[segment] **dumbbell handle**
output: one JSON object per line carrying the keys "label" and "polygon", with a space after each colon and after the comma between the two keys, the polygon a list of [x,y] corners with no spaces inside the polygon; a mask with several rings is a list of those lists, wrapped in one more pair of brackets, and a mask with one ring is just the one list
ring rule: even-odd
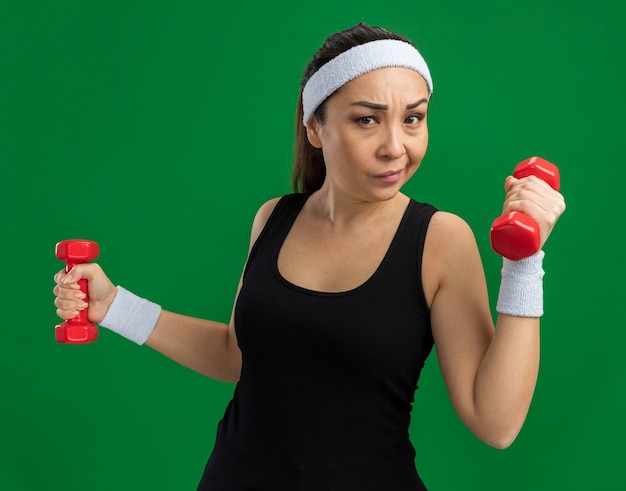
{"label": "dumbbell handle", "polygon": [[[520,212],[510,212],[499,217],[493,222],[490,232],[491,245],[495,252],[509,259],[516,261],[530,256],[538,252],[540,245],[540,228],[538,223],[530,217]],[[558,191],[560,187],[560,176],[557,166],[539,157],[532,157],[518,164],[514,171],[513,176],[519,179],[533,175],[547,182],[552,188]]]}
{"label": "dumbbell handle", "polygon": [[[88,312],[86,309],[78,312],[77,316],[68,320],[62,324],[55,326],[55,337],[58,342],[70,344],[83,344],[92,342],[96,340],[98,336],[98,329],[96,325],[88,320]],[[76,265],[85,263],[98,257],[99,252],[99,248],[98,244],[92,241],[78,240],[66,240],[58,243],[56,247],[56,257],[66,262],[65,272],[69,273]],[[84,301],[88,303],[88,286],[86,278],[78,281],[79,288],[86,296]]]}

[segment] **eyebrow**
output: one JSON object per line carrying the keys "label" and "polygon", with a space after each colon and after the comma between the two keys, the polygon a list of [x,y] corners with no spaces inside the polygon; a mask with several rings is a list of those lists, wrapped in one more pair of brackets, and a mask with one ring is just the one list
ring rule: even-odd
{"label": "eyebrow", "polygon": [[[360,106],[368,108],[374,110],[387,110],[389,109],[388,105],[379,104],[366,101],[356,101],[350,105],[356,106]],[[428,102],[428,98],[423,98],[418,101],[414,103],[406,105],[406,110],[414,109],[420,105]]]}

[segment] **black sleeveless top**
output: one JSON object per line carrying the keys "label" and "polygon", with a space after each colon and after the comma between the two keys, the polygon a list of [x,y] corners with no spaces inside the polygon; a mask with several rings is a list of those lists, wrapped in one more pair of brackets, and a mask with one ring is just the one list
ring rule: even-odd
{"label": "black sleeveless top", "polygon": [[410,414],[420,372],[433,346],[428,309],[421,284],[421,261],[424,241],[429,221],[436,208],[411,200],[382,263],[367,281],[353,290],[337,293],[311,291],[292,284],[280,275],[277,264],[280,248],[309,195],[293,194],[284,197],[278,202],[264,229],[251,250],[235,310],[236,333],[243,360],[241,377],[218,429],[215,447],[207,465],[198,489],[204,491],[240,491],[247,490],[280,491],[417,491],[426,489],[417,474],[414,462],[415,452],[409,440]]}

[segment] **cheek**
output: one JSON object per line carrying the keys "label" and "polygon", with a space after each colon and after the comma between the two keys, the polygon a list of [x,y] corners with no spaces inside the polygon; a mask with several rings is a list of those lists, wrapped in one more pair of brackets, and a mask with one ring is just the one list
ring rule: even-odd
{"label": "cheek", "polygon": [[336,161],[342,163],[347,163],[355,160],[360,161],[364,152],[364,147],[362,138],[349,134],[343,134],[339,132],[328,135],[324,142],[323,150],[326,162]]}
{"label": "cheek", "polygon": [[428,143],[428,132],[425,131],[423,135],[421,135],[415,140],[415,144],[411,146],[408,153],[411,161],[411,166],[417,168],[426,154]]}

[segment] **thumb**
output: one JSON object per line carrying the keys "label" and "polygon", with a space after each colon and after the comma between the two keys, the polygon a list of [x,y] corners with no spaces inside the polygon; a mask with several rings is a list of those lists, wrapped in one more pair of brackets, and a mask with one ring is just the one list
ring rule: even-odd
{"label": "thumb", "polygon": [[90,271],[93,267],[92,264],[82,264],[78,265],[75,265],[65,276],[61,278],[60,283],[64,286],[68,286],[77,285],[78,281],[85,279],[90,279]]}

